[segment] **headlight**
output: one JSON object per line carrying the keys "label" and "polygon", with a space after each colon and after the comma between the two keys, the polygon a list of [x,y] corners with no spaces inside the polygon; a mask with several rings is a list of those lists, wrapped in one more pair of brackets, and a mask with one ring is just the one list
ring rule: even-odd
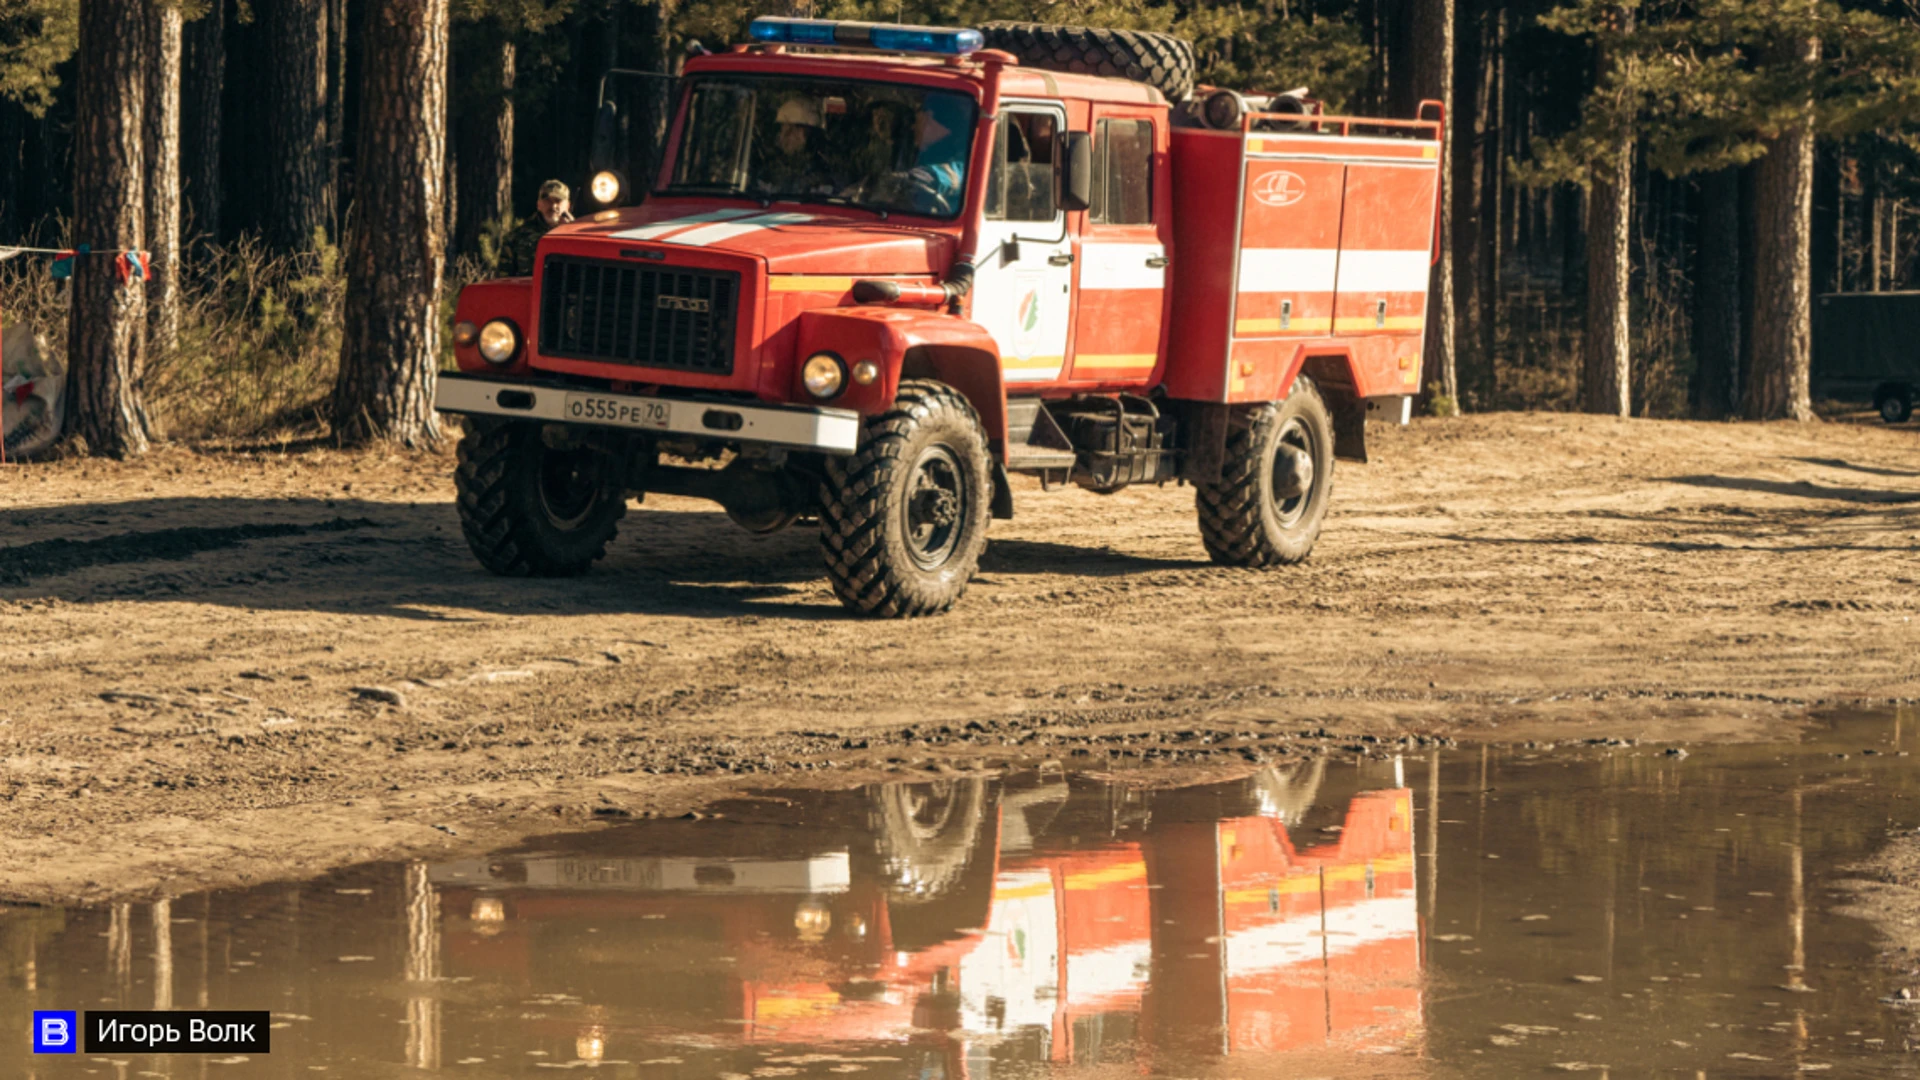
{"label": "headlight", "polygon": [[612,205],[622,197],[626,185],[618,173],[610,170],[604,170],[595,174],[590,183],[590,192],[594,200],[602,206]]}
{"label": "headlight", "polygon": [[470,322],[462,321],[456,323],[453,328],[453,341],[456,346],[466,347],[474,345],[478,338],[479,331],[477,326]]}
{"label": "headlight", "polygon": [[478,336],[478,347],[483,358],[494,364],[505,364],[511,361],[519,350],[520,336],[516,326],[508,319],[495,319],[485,324],[480,330]]}
{"label": "headlight", "polygon": [[824,903],[811,898],[801,902],[796,911],[794,925],[799,938],[804,941],[815,942],[821,940],[832,927],[832,913]]}
{"label": "headlight", "polygon": [[846,369],[839,356],[828,352],[813,354],[806,362],[802,370],[803,383],[810,394],[821,399],[829,399],[840,393],[846,381]]}
{"label": "headlight", "polygon": [[498,922],[505,919],[505,909],[502,900],[496,897],[478,897],[473,901],[470,917],[475,922]]}
{"label": "headlight", "polygon": [[861,360],[852,367],[852,378],[855,383],[865,386],[871,385],[878,380],[880,373],[879,365],[872,360]]}

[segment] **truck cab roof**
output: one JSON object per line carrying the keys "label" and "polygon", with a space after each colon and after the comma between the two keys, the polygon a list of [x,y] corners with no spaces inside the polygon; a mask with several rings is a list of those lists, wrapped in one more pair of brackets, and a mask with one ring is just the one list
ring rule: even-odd
{"label": "truck cab roof", "polygon": [[988,80],[997,78],[1002,97],[1069,99],[1124,105],[1166,105],[1166,99],[1152,86],[1125,79],[1081,74],[1052,72],[1020,66],[1012,55],[994,50],[977,51],[965,57],[947,58],[890,53],[835,50],[796,52],[780,47],[743,46],[730,52],[689,59],[684,68],[686,76],[722,72],[782,73],[806,76],[906,82],[961,89],[978,96]]}

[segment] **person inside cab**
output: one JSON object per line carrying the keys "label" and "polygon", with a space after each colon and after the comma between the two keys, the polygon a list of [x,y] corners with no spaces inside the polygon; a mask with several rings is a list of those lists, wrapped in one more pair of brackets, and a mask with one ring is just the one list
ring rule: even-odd
{"label": "person inside cab", "polygon": [[831,186],[819,160],[823,140],[822,131],[824,126],[819,104],[813,98],[797,96],[788,99],[777,110],[771,150],[765,157],[756,184],[761,195],[794,195],[830,193]]}
{"label": "person inside cab", "polygon": [[558,179],[551,179],[541,184],[535,212],[507,235],[502,243],[499,270],[507,276],[526,276],[534,273],[537,245],[542,236],[556,226],[574,220],[570,210],[570,192],[568,186]]}
{"label": "person inside cab", "polygon": [[921,103],[915,119],[916,154],[914,164],[904,177],[908,201],[913,212],[945,217],[959,213],[964,192],[962,183],[966,166],[965,156],[970,134],[966,129],[967,108],[963,100],[945,95],[930,95]]}

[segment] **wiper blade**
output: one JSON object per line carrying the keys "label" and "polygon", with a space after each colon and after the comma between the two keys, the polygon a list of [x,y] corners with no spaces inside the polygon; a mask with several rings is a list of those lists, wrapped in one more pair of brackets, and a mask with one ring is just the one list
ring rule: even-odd
{"label": "wiper blade", "polygon": [[660,194],[717,194],[747,197],[747,193],[742,187],[724,184],[672,184],[658,190]]}
{"label": "wiper blade", "polygon": [[778,194],[770,197],[772,201],[784,201],[802,203],[815,203],[867,210],[885,216],[890,212],[891,208],[878,204],[862,202],[843,196],[822,194],[816,195],[800,195]]}

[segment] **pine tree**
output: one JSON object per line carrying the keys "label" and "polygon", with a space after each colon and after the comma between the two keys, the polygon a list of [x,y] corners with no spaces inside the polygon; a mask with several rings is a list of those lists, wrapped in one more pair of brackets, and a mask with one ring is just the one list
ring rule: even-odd
{"label": "pine tree", "polygon": [[324,0],[273,0],[260,6],[258,14],[264,18],[269,42],[268,85],[271,177],[267,225],[269,241],[282,250],[303,250],[312,245],[316,232],[330,229],[332,214],[327,124],[329,4]]}
{"label": "pine tree", "polygon": [[225,2],[214,0],[183,28],[180,137],[182,195],[187,208],[186,216],[195,235],[217,241],[221,235],[223,206],[221,170],[222,95],[225,79]]}
{"label": "pine tree", "polygon": [[[1650,168],[1666,176],[1681,176],[1755,163],[1751,311],[1743,410],[1750,418],[1810,418],[1812,151],[1816,134],[1853,132],[1901,123],[1920,106],[1920,28],[1870,11],[1850,10],[1831,0],[1699,0],[1606,40],[1604,48],[1621,58],[1597,83],[1574,130],[1542,146],[1525,174],[1534,181],[1586,177],[1595,164],[1612,160],[1609,150],[1626,131],[1638,136]],[[1577,0],[1542,21],[1563,33],[1601,37],[1608,0]]]}
{"label": "pine tree", "polygon": [[155,355],[173,349],[179,332],[179,268],[181,225],[180,121],[183,11],[178,0],[145,0],[147,25],[147,68],[144,111],[145,209],[146,245],[151,257],[150,278],[146,288],[148,324],[147,350]]}
{"label": "pine tree", "polygon": [[437,442],[440,432],[431,405],[440,350],[440,295],[445,252],[444,189],[446,143],[445,118],[449,25],[447,0],[369,0],[356,168],[358,193],[348,217],[346,332],[332,402],[335,436],[345,443],[388,441],[416,447]]}
{"label": "pine tree", "polygon": [[0,99],[21,103],[36,117],[53,105],[62,85],[55,70],[75,53],[78,35],[78,0],[9,0],[0,7]]}
{"label": "pine tree", "polygon": [[[76,78],[78,98],[74,139],[74,240],[103,252],[143,247],[143,133],[147,28],[144,4],[130,0],[80,0]],[[73,274],[69,335],[70,426],[92,453],[121,458],[145,453],[149,444],[148,424],[138,385],[144,350],[144,288],[138,277],[122,285],[112,255],[79,257]]]}

